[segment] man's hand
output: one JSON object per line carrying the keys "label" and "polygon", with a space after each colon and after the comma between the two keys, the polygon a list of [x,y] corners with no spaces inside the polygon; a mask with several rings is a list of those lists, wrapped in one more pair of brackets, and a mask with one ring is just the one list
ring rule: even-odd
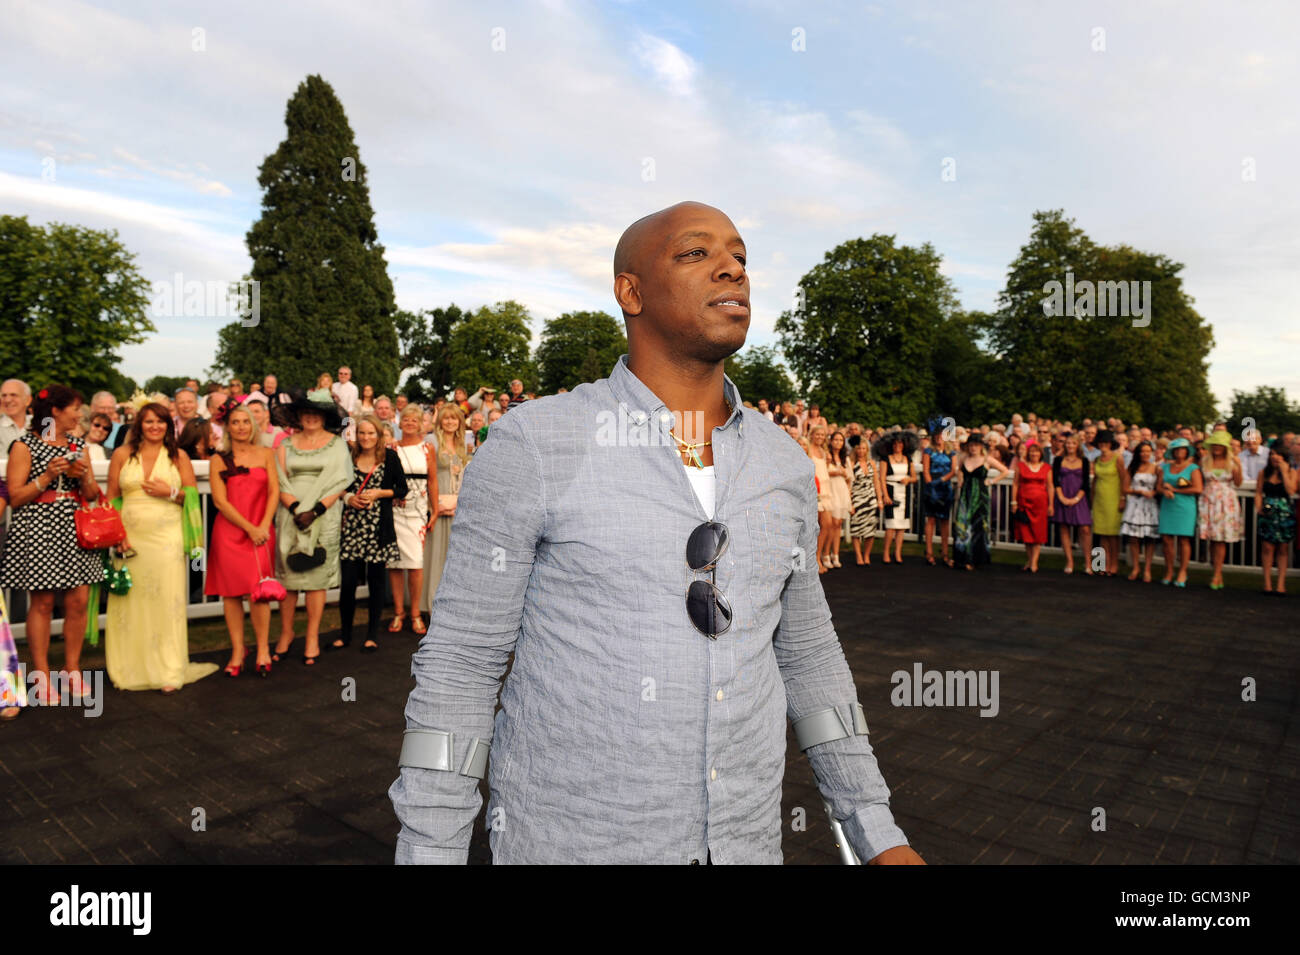
{"label": "man's hand", "polygon": [[883,852],[868,863],[870,865],[926,865],[925,861],[909,846],[904,845],[891,848]]}

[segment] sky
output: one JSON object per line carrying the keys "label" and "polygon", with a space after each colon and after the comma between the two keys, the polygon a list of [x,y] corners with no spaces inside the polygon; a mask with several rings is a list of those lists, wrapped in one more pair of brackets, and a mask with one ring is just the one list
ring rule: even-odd
{"label": "sky", "polygon": [[[1300,312],[1294,275],[1300,258],[1300,192],[1290,171],[1300,147],[1296,102],[1299,5],[1286,3],[907,3],[441,2],[83,2],[5,0],[0,44],[0,212],[117,231],[148,281],[230,282],[250,269],[244,236],[260,212],[259,165],[284,137],[284,105],[305,77],[316,72],[332,84],[354,129],[399,307],[411,310],[516,299],[530,309],[535,337],[546,319],[578,308],[618,312],[612,293],[612,252],[621,230],[641,216],[687,198],[715,205],[733,218],[748,246],[753,308],[748,344],[777,344],[773,323],[792,304],[800,277],[843,240],[884,232],[907,244],[933,244],[966,309],[990,310],[1038,209],[1063,208],[1096,243],[1129,245],[1183,262],[1184,286],[1214,331],[1209,384],[1224,406],[1233,390],[1275,385],[1300,399]],[[123,348],[121,370],[141,381],[153,374],[194,374],[210,366],[223,316],[158,316],[148,342]]]}

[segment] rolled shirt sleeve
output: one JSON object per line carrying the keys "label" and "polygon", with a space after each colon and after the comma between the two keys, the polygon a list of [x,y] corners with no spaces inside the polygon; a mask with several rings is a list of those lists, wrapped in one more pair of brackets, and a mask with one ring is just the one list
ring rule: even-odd
{"label": "rolled shirt sleeve", "polygon": [[[833,706],[849,726],[853,726],[851,707],[857,700],[856,688],[833,625],[817,569],[817,500],[811,460],[801,506],[804,519],[799,538],[799,557],[783,591],[781,619],[775,635],[774,646],[786,691],[788,717],[793,721]],[[822,793],[836,819],[840,821],[850,845],[864,863],[890,848],[907,844],[906,837],[894,821],[889,806],[889,792],[866,735],[857,735],[813,746],[806,751]]]}
{"label": "rolled shirt sleeve", "polygon": [[[493,426],[493,440],[480,449],[464,472],[445,565],[456,570],[443,576],[432,604],[428,629],[413,657],[412,672],[416,682],[405,711],[407,728],[446,731],[453,733],[453,765],[460,768],[475,737],[487,741],[493,734],[493,716],[502,676],[518,635],[537,542],[542,531],[545,502],[540,456],[526,431],[526,419],[513,415]],[[404,767],[388,791],[401,825],[396,854],[396,863],[465,863],[473,826],[482,803],[477,779],[449,771]]]}

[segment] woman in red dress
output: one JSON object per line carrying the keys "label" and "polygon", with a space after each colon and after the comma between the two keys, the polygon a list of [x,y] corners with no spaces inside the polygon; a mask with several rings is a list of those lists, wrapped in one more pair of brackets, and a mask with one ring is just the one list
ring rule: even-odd
{"label": "woman in red dress", "polygon": [[[217,413],[225,420],[220,453],[210,459],[210,480],[213,503],[218,510],[211,536],[205,594],[223,597],[224,613],[232,645],[232,657],[224,672],[233,678],[240,674],[245,659],[243,599],[252,592],[262,576],[271,576],[274,565],[273,519],[279,499],[278,479],[272,449],[256,443],[255,424],[245,408],[230,400]],[[253,601],[249,611],[257,643],[257,675],[268,676],[272,667],[269,640],[270,603]]]}
{"label": "woman in red dress", "polygon": [[1022,570],[1037,573],[1041,546],[1047,541],[1049,504],[1053,497],[1052,469],[1044,463],[1043,447],[1035,441],[1027,446],[1024,459],[1016,461],[1011,500],[1015,538],[1026,545],[1027,560]]}

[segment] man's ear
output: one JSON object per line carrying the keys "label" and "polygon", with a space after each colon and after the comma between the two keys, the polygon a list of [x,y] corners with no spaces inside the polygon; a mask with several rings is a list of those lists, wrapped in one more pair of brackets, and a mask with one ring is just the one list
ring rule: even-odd
{"label": "man's ear", "polygon": [[616,300],[625,314],[632,315],[639,315],[643,309],[643,305],[639,285],[639,277],[632,273],[623,272],[617,275],[614,284],[614,289]]}

